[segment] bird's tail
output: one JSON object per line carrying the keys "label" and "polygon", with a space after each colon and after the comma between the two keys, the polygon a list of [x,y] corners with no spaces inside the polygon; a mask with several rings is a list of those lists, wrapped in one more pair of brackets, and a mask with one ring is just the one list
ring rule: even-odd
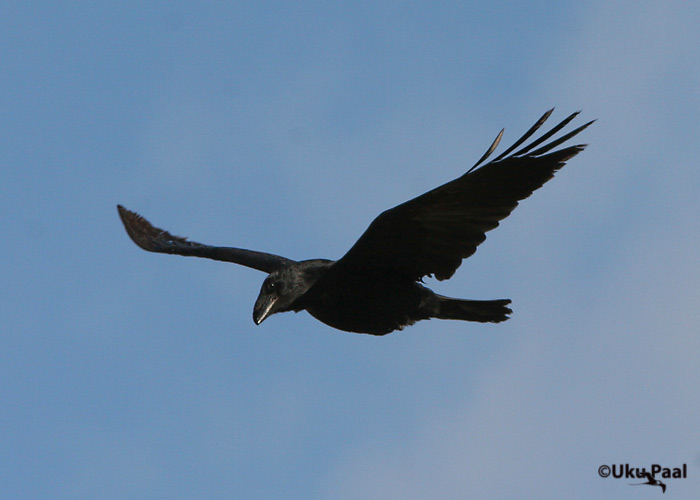
{"label": "bird's tail", "polygon": [[512,302],[508,299],[488,300],[468,300],[451,298],[438,295],[439,303],[439,310],[435,317],[441,319],[448,319],[497,323],[507,320],[509,315],[513,311],[506,306]]}

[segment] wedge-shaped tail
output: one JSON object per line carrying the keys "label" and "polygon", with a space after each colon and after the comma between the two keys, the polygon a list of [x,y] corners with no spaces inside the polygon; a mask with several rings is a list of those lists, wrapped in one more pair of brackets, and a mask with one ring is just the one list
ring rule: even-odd
{"label": "wedge-shaped tail", "polygon": [[438,295],[439,303],[439,311],[435,317],[439,319],[447,319],[497,323],[507,320],[512,310],[506,306],[512,302],[508,299],[486,300],[474,300],[456,299]]}

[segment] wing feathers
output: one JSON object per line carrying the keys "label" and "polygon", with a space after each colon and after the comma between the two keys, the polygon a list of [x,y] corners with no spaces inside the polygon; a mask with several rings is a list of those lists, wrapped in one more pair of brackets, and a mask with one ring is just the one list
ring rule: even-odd
{"label": "wing feathers", "polygon": [[[573,113],[529,144],[512,153],[538,131],[554,111],[549,110],[516,142],[487,164],[481,165],[495,151],[503,135],[502,129],[487,151],[468,172],[456,179],[380,214],[342,259],[331,266],[331,273],[361,273],[371,268],[379,268],[417,280],[432,274],[439,280],[451,278],[463,259],[472,255],[486,237],[485,233],[495,228],[524,199],[550,179],[571,158],[584,149],[585,145],[576,145],[552,151],[591,125],[591,121],[550,142],[546,142],[570,123],[579,113]],[[276,255],[236,248],[210,246],[190,241],[153,226],[138,214],[118,205],[119,214],[130,237],[139,246],[148,251],[202,257],[235,263],[270,273],[294,261]]]}
{"label": "wing feathers", "polygon": [[484,154],[471,168],[468,172],[470,172],[473,170],[490,156],[499,144],[502,138],[505,129],[501,129],[501,130],[489,148]]}
{"label": "wing feathers", "polygon": [[[529,154],[532,156],[539,156],[562,144],[570,139],[585,129],[592,124],[596,120],[592,120],[581,126],[569,133],[539,149]],[[585,145],[578,145],[574,147],[582,148],[579,151],[585,147]]]}
{"label": "wing feathers", "polygon": [[[563,128],[581,112],[575,112],[570,115],[550,130],[537,139],[520,150],[513,154],[513,156],[521,156],[530,152],[533,148],[547,140],[558,132]],[[530,153],[533,155],[535,153]]]}
{"label": "wing feathers", "polygon": [[550,116],[554,110],[554,107],[543,114],[543,115],[525,134],[510,147],[500,155],[492,161],[498,161],[504,158],[514,150],[518,147],[530,137],[541,127]]}
{"label": "wing feathers", "polygon": [[218,247],[206,245],[190,241],[183,237],[175,236],[168,232],[152,225],[144,218],[136,213],[118,205],[118,212],[128,234],[137,245],[147,251],[200,257],[235,263],[269,273],[294,261],[273,254],[229,247]]}
{"label": "wing feathers", "polygon": [[472,255],[486,237],[485,233],[495,228],[524,199],[550,179],[571,158],[584,149],[585,145],[577,145],[550,152],[588,127],[592,122],[587,123],[536,150],[532,150],[548,140],[572,121],[579,113],[573,113],[540,137],[515,153],[509,154],[532,136],[552,114],[552,110],[545,113],[521,138],[494,160],[476,169],[495,149],[502,135],[498,136],[485,155],[467,173],[456,179],[380,214],[345,256],[334,265],[337,272],[358,272],[367,267],[380,267],[418,280],[425,276],[432,275],[441,280],[451,277],[464,259]]}

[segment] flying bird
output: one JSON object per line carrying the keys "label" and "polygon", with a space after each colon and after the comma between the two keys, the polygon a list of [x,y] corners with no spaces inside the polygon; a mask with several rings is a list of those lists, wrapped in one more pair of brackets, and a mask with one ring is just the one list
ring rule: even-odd
{"label": "flying bird", "polygon": [[573,113],[546,133],[519,149],[549,118],[553,110],[549,110],[514,144],[488,163],[484,163],[497,148],[504,131],[500,132],[487,151],[472,168],[460,177],[380,214],[340,260],[316,259],[297,261],[264,252],[200,244],[155,227],[138,214],[118,205],[118,212],[128,234],[137,245],[147,251],[199,257],[239,264],[268,273],[253,309],[253,321],[257,326],[274,313],[306,310],[316,319],[339,330],[383,336],[419,321],[432,318],[497,323],[508,320],[510,299],[468,300],[445,297],[422,285],[425,276],[447,281],[453,275],[464,259],[470,257],[485,239],[485,233],[497,227],[520,202],[549,180],[570,159],[584,149],[584,143],[556,149],[593,123],[589,122],[555,139],[549,140],[579,114]]}
{"label": "flying bird", "polygon": [[645,472],[641,475],[647,479],[647,481],[643,483],[630,483],[630,485],[656,485],[661,487],[663,494],[666,490],[666,484],[659,480],[655,479],[653,475],[649,472]]}

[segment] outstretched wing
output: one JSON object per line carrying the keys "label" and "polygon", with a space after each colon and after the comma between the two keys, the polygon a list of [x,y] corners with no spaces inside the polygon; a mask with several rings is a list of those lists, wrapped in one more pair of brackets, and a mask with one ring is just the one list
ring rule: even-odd
{"label": "outstretched wing", "polygon": [[575,145],[551,152],[555,148],[567,141],[594,122],[589,122],[555,140],[535,149],[565,127],[579,113],[574,113],[543,135],[518,151],[513,152],[543,125],[553,110],[549,110],[522,138],[492,161],[478,168],[495,150],[502,135],[502,131],[486,153],[465,175],[380,214],[350,250],[334,267],[350,271],[371,268],[392,270],[417,280],[430,274],[441,280],[450,278],[464,259],[472,255],[485,239],[485,233],[495,228],[524,199],[550,179],[568,160],[584,149],[585,145]]}
{"label": "outstretched wing", "polygon": [[235,263],[269,273],[295,261],[276,255],[261,252],[229,247],[220,247],[205,245],[190,241],[182,237],[174,236],[168,232],[152,225],[144,218],[136,213],[118,205],[118,210],[120,217],[129,236],[138,246],[147,251],[188,256],[194,256]]}

